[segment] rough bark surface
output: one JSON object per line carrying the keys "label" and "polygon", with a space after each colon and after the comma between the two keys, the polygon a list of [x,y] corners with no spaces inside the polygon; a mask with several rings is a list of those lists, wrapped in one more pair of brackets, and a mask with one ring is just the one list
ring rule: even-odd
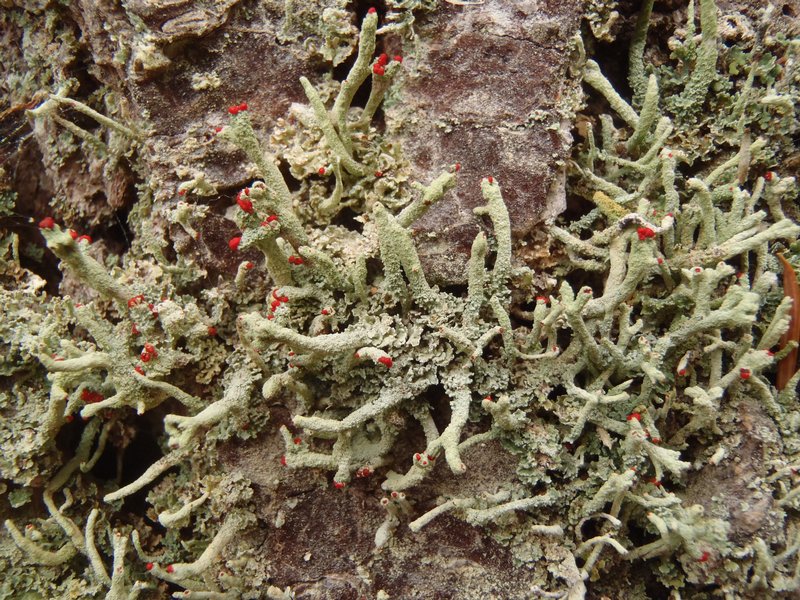
{"label": "rough bark surface", "polygon": [[[387,111],[387,118],[396,121],[404,149],[411,158],[415,171],[431,176],[447,162],[460,162],[464,179],[473,182],[490,175],[500,180],[507,191],[504,196],[517,240],[525,237],[535,225],[562,212],[566,206],[564,187],[564,164],[570,144],[569,127],[557,110],[564,95],[574,90],[575,81],[568,78],[569,42],[576,33],[583,6],[581,1],[549,2],[530,0],[461,7],[446,5],[422,21],[416,30],[425,49],[402,90],[402,100]],[[420,252],[425,267],[435,280],[448,283],[462,283],[470,246],[478,229],[478,221],[471,210],[482,202],[478,185],[464,185],[438,205],[415,226],[422,244]]]}

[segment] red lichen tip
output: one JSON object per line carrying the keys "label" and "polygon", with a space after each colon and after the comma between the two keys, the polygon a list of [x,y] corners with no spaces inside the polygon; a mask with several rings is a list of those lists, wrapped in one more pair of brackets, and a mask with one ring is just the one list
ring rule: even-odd
{"label": "red lichen tip", "polygon": [[694,270],[694,272],[699,274],[700,273],[702,272],[702,268],[700,267],[695,267]]}
{"label": "red lichen tip", "polygon": [[78,232],[73,229],[69,229],[68,232],[71,237],[73,240],[77,240],[79,236]]}
{"label": "red lichen tip", "polygon": [[367,14],[372,14],[376,13],[376,8],[374,7],[370,7],[367,12],[369,13]]}
{"label": "red lichen tip", "polygon": [[455,172],[459,172],[461,169],[461,164],[459,163],[455,163],[454,168]]}
{"label": "red lichen tip", "polygon": [[236,116],[240,111],[241,110],[239,105],[236,105],[228,107],[228,111],[232,116]]}
{"label": "red lichen tip", "polygon": [[326,173],[327,172],[325,167],[321,167],[318,169],[318,173],[320,176],[324,176]]}
{"label": "red lichen tip", "polygon": [[248,109],[248,104],[245,102],[243,102],[239,104],[238,108],[240,112],[249,110]]}
{"label": "red lichen tip", "polygon": [[393,58],[394,61],[402,64],[403,58],[401,55],[395,55]]}
{"label": "red lichen tip", "polygon": [[249,214],[253,214],[253,205],[251,201],[247,199],[243,198],[237,198],[237,203],[240,208],[245,212]]}
{"label": "red lichen tip", "polygon": [[374,176],[377,178],[379,178],[383,177],[384,173],[382,171],[378,170],[374,172]]}
{"label": "red lichen tip", "polygon": [[288,259],[288,263],[295,265],[302,265],[304,262],[303,258],[298,256],[290,255]]}
{"label": "red lichen tip", "polygon": [[207,331],[209,336],[213,337],[217,335],[217,328],[213,326],[209,326]]}
{"label": "red lichen tip", "polygon": [[174,573],[174,566],[172,565],[168,565],[166,568],[166,572],[172,574],[170,573]]}
{"label": "red lichen tip", "polygon": [[81,393],[81,400],[89,404],[96,403],[101,401],[105,399],[104,395],[98,392],[92,391],[87,389],[83,389]]}
{"label": "red lichen tip", "polygon": [[385,53],[381,53],[378,58],[377,60],[377,64],[384,66],[388,63],[388,55]]}
{"label": "red lichen tip", "polygon": [[746,380],[750,378],[751,377],[751,373],[750,369],[746,368],[741,368],[739,372],[739,375],[741,379]]}
{"label": "red lichen tip", "polygon": [[641,421],[642,417],[640,413],[636,412],[631,412],[633,413],[628,414],[626,418],[626,420],[630,421],[636,419],[634,420]]}
{"label": "red lichen tip", "polygon": [[322,315],[326,316],[330,314],[330,312],[328,309],[324,308],[321,311],[321,315]]}
{"label": "red lichen tip", "polygon": [[391,368],[393,364],[393,360],[389,357],[388,356],[384,356],[379,358],[378,357],[378,362],[388,368]]}
{"label": "red lichen tip", "polygon": [[385,73],[385,68],[381,64],[377,63],[373,65],[373,69],[372,70],[375,75],[378,75],[383,76]]}
{"label": "red lichen tip", "polygon": [[185,188],[178,190],[178,195],[183,196],[185,196],[187,191]]}
{"label": "red lichen tip", "polygon": [[141,366],[136,366],[134,369],[135,372],[143,376],[146,374]]}
{"label": "red lichen tip", "polygon": [[302,438],[298,437],[294,437],[296,438],[293,438],[293,443],[296,445],[298,445],[302,443]]}
{"label": "red lichen tip", "polygon": [[286,456],[284,454],[282,457],[281,455],[280,462],[283,467],[287,466]]}
{"label": "red lichen tip", "polygon": [[145,351],[141,351],[140,358],[142,362],[146,363],[150,361],[151,357],[151,355]]}
{"label": "red lichen tip", "polygon": [[678,375],[683,376],[685,376],[687,372],[687,370],[685,369],[679,369],[678,371]]}
{"label": "red lichen tip", "polygon": [[254,264],[254,263],[249,261],[245,263],[245,269],[249,269],[247,270],[253,269],[255,265]]}
{"label": "red lichen tip", "polygon": [[491,402],[493,402],[493,397],[491,395],[487,395],[484,399],[484,401]]}
{"label": "red lichen tip", "polygon": [[39,228],[52,230],[55,225],[55,220],[51,217],[45,217],[38,224]]}
{"label": "red lichen tip", "polygon": [[236,236],[236,237],[231,238],[228,243],[229,248],[235,252],[238,248],[242,238],[240,236]]}
{"label": "red lichen tip", "polygon": [[767,171],[764,175],[764,179],[768,182],[772,181],[773,177],[773,172],[769,171]]}
{"label": "red lichen tip", "polygon": [[646,239],[651,238],[656,236],[654,230],[648,227],[638,227],[637,230],[637,234],[640,241],[644,241]]}
{"label": "red lichen tip", "polygon": [[218,126],[214,128],[215,133],[220,133],[224,127]]}
{"label": "red lichen tip", "polygon": [[660,257],[658,258],[657,259],[657,263],[660,265],[664,263],[664,259]]}
{"label": "red lichen tip", "polygon": [[548,300],[547,297],[543,296],[537,296],[536,298],[536,302],[542,302],[547,303]]}
{"label": "red lichen tip", "polygon": [[342,489],[344,488],[346,484],[343,482],[335,481],[334,480],[333,485],[336,489]]}
{"label": "red lichen tip", "polygon": [[708,551],[703,551],[699,559],[697,560],[700,562],[707,562],[710,557],[710,552]]}
{"label": "red lichen tip", "polygon": [[149,571],[153,569],[155,563],[149,562],[145,565],[146,570]]}
{"label": "red lichen tip", "polygon": [[487,180],[489,184],[493,184],[494,182],[494,178],[492,176],[488,176],[487,179]]}

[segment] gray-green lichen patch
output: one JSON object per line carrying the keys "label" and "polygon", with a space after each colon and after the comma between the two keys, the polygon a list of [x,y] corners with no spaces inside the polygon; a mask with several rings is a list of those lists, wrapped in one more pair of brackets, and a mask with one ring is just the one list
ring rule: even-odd
{"label": "gray-green lichen patch", "polygon": [[[436,159],[427,176],[397,145],[397,130],[376,127],[377,107],[395,100],[410,59],[378,51],[376,37],[413,24],[414,14],[390,7],[381,33],[377,11],[365,13],[350,70],[341,83],[327,77],[300,78],[294,103],[254,110],[248,97],[218,106],[214,134],[185,147],[229,162],[248,184],[226,201],[213,199],[225,185],[207,162],[156,171],[131,213],[132,245],[119,262],[105,258],[91,241],[49,217],[39,221],[41,233],[82,298],[47,298],[38,279],[18,264],[17,239],[8,236],[2,271],[9,316],[1,332],[10,392],[0,396],[11,425],[2,432],[11,451],[2,464],[5,526],[0,549],[6,596],[173,597],[247,598],[450,595],[456,578],[460,597],[708,596],[710,589],[741,598],[788,595],[797,590],[797,380],[777,390],[773,370],[793,347],[781,340],[791,321],[792,302],[780,288],[780,249],[796,262],[795,180],[770,162],[789,153],[798,120],[787,104],[797,90],[796,45],[757,38],[743,48],[747,61],[724,49],[724,20],[712,0],[700,0],[686,48],[655,69],[642,61],[648,19],[641,18],[630,47],[632,99],[623,96],[575,40],[576,69],[592,95],[569,164],[569,193],[590,203],[547,225],[549,271],[524,263],[507,196],[522,190],[494,172],[475,182],[456,158]],[[472,233],[460,274],[467,288],[438,288],[424,270],[416,224],[458,192],[476,195],[471,209],[487,230]],[[133,148],[154,143],[142,126],[110,118],[64,96],[47,97],[29,115],[52,126],[55,101],[126,137]],[[755,15],[750,29],[770,32],[770,11]],[[282,114],[276,128],[258,125],[264,109]],[[161,145],[198,121],[190,119],[160,137]],[[740,106],[739,119],[712,115],[722,107]],[[173,194],[158,188],[173,176],[183,178]],[[353,104],[362,85],[371,90],[363,108]],[[255,18],[243,2],[231,20]],[[536,110],[525,123],[542,125],[548,116]],[[757,125],[774,112],[774,132]],[[707,93],[714,81],[729,103]],[[489,13],[472,13],[473,25]]]}

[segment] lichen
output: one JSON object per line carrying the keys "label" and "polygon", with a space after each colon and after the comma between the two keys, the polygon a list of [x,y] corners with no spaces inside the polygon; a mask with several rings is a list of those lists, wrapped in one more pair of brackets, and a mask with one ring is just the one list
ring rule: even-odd
{"label": "lichen", "polygon": [[[724,48],[714,1],[701,0],[699,37],[692,17],[672,42],[673,62],[649,68],[642,59],[652,1],[647,2],[630,47],[631,100],[622,96],[577,41],[578,67],[602,114],[586,111],[571,165],[570,193],[587,201],[582,215],[548,224],[549,244],[564,259],[548,274],[552,287],[534,290],[532,269],[512,254],[512,227],[503,199],[503,182],[489,175],[479,182],[484,202],[474,210],[487,226],[473,241],[464,289],[442,289],[429,283],[417,253],[412,224],[460,182],[458,164],[443,165],[434,181],[417,183],[399,145],[371,123],[375,110],[404,69],[401,56],[374,56],[379,15],[368,12],[356,41],[343,14],[327,14],[332,28],[317,49],[335,65],[359,46],[345,81],[301,79],[308,104],[294,104],[267,144],[257,134],[247,103],[231,106],[214,143],[239,148],[257,179],[239,192],[227,215],[238,231],[219,251],[239,266],[227,280],[204,281],[188,252],[174,252],[149,224],[168,222],[195,241],[210,210],[197,199],[217,192],[202,171],[191,169],[174,202],[161,207],[146,190],[134,212],[136,242],[120,265],[105,264],[92,255],[92,242],[47,216],[38,224],[45,241],[70,279],[84,287],[90,302],[45,296],[42,280],[20,266],[13,237],[2,248],[2,374],[14,378],[13,393],[0,395],[0,406],[12,416],[1,430],[8,453],[0,460],[14,512],[0,547],[4,596],[132,598],[179,588],[173,597],[291,598],[291,591],[268,585],[261,544],[256,542],[258,487],[240,472],[224,473],[220,456],[234,445],[281,439],[280,473],[314,470],[345,495],[357,480],[368,480],[386,514],[375,532],[375,548],[385,552],[406,529],[416,535],[447,515],[486,532],[538,577],[534,596],[579,598],[633,567],[687,597],[704,597],[706,585],[730,595],[749,589],[775,594],[798,589],[797,535],[798,373],[779,391],[774,368],[794,347],[780,340],[790,325],[792,301],[780,290],[780,248],[796,263],[795,181],[771,166],[796,134],[797,43],[766,38],[771,8],[766,8],[736,52]],[[739,453],[737,415],[741,410],[760,420],[769,441],[748,485],[771,507],[770,521],[743,539],[731,504],[697,486]],[[119,122],[69,97],[65,86],[28,113],[36,122],[56,123],[85,142],[84,151],[108,152],[107,140],[65,120],[59,109],[69,106],[134,145],[142,143],[145,128]],[[124,482],[90,477],[109,444],[122,453],[146,418],[157,424],[161,455]],[[485,449],[494,443],[516,464],[513,478],[475,479]],[[410,27],[417,3],[394,3],[390,27]],[[148,515],[126,514],[125,500],[146,490]],[[311,13],[300,10],[282,35],[300,35]],[[356,91],[368,80],[373,93],[364,110],[352,106]],[[269,419],[276,403],[292,413],[284,424]],[[299,185],[288,185],[281,159]],[[37,513],[28,497],[44,501]]]}

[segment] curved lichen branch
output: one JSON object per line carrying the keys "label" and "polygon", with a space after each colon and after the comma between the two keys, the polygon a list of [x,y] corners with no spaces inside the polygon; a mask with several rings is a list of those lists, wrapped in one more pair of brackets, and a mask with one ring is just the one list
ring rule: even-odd
{"label": "curved lichen branch", "polygon": [[693,113],[701,110],[704,104],[709,90],[717,75],[716,66],[718,54],[717,43],[717,10],[714,0],[700,0],[700,12],[701,40],[691,77],[683,92],[677,100],[680,106]]}
{"label": "curved lichen branch", "polygon": [[[436,517],[447,512],[455,511],[471,525],[478,526],[495,520],[504,514],[518,510],[527,510],[551,504],[557,500],[558,495],[550,492],[539,496],[510,500],[510,493],[505,490],[499,493],[479,498],[457,498],[449,500],[427,512],[409,524],[410,530],[417,532]],[[563,535],[563,528],[557,526],[538,526],[537,532],[542,534],[558,536]]]}
{"label": "curved lichen branch", "polygon": [[434,301],[433,293],[427,281],[418,255],[409,231],[400,225],[397,221],[380,203],[375,203],[374,214],[378,229],[381,258],[384,265],[385,277],[385,284],[388,290],[399,298],[404,297],[405,285],[403,275],[407,278],[411,292],[415,300],[423,305],[427,305]]}
{"label": "curved lichen branch", "polygon": [[444,451],[446,461],[452,472],[458,474],[466,473],[467,468],[461,459],[459,445],[462,430],[466,424],[469,414],[469,408],[471,400],[471,392],[467,386],[449,389],[448,393],[451,397],[450,405],[451,411],[450,421],[439,437],[427,446],[425,454],[436,455],[440,449]]}
{"label": "curved lichen branch", "polygon": [[345,170],[351,174],[361,177],[367,175],[368,171],[367,167],[356,161],[345,143],[337,132],[325,106],[317,91],[307,78],[301,76],[300,81],[315,115],[317,126],[321,129],[329,148],[340,161]]}
{"label": "curved lichen branch", "polygon": [[[362,114],[357,123],[356,126],[360,128],[365,128],[371,122],[394,78],[401,69],[401,63],[397,62],[393,62],[385,67],[384,74],[373,73],[371,91],[364,108]],[[340,124],[340,131],[342,130]]]}
{"label": "curved lichen branch", "polygon": [[455,173],[449,171],[442,174],[434,180],[427,186],[417,185],[421,195],[402,210],[395,218],[396,222],[402,227],[408,227],[424,215],[431,206],[441,199],[446,192],[455,187],[456,181]]}
{"label": "curved lichen branch", "polygon": [[300,353],[317,353],[325,355],[354,351],[360,347],[369,345],[369,338],[366,332],[357,332],[351,331],[313,336],[307,336],[291,329],[277,324],[256,314],[250,314],[239,317],[243,330],[249,338],[263,342],[276,342],[286,344],[294,351]]}
{"label": "curved lichen branch", "polygon": [[[56,110],[56,105],[64,105],[91,118],[100,124],[133,140],[142,141],[142,135],[133,129],[122,124],[78,101],[67,97],[69,86],[64,84],[55,94],[49,94],[48,99],[37,107],[28,111],[29,116],[36,118],[46,116],[58,117]],[[74,124],[60,118],[59,122],[63,125],[73,125],[69,130],[75,132],[73,128],[78,129]],[[91,135],[84,130],[80,129],[84,134]],[[79,133],[79,137],[85,137]]]}
{"label": "curved lichen branch", "polygon": [[649,134],[659,115],[658,106],[659,93],[657,79],[655,75],[651,74],[648,81],[640,116],[639,121],[633,133],[626,144],[629,152],[638,149],[645,143],[648,138]]}
{"label": "curved lichen branch", "polygon": [[587,60],[584,75],[584,81],[597,90],[600,94],[604,96],[613,110],[630,126],[635,129],[639,121],[639,117],[632,107],[619,95],[608,80],[602,73],[598,64],[594,60]]}
{"label": "curved lichen branch", "polygon": [[98,351],[93,351],[85,354],[79,357],[59,360],[55,360],[46,354],[39,354],[37,356],[44,367],[50,372],[56,373],[63,372],[79,372],[94,369],[105,369],[111,367],[111,358],[108,354]]}
{"label": "curved lichen branch", "polygon": [[[435,430],[429,433],[426,428],[426,437],[429,445],[424,452],[415,454],[412,465],[404,475],[391,471],[387,475],[387,479],[381,484],[384,490],[396,492],[408,489],[421,483],[432,471],[434,466],[433,459],[433,450],[440,448],[439,437],[431,420],[430,428]],[[458,444],[459,455],[472,446],[490,441],[496,437],[496,431],[494,429],[471,436]]]}
{"label": "curved lichen branch", "polygon": [[654,0],[645,0],[639,11],[633,35],[631,39],[629,50],[629,69],[628,80],[631,87],[634,92],[634,103],[641,103],[646,93],[646,88],[648,84],[647,78],[645,74],[645,66],[643,58],[647,37],[647,33],[654,2]]}
{"label": "curved lichen branch", "polygon": [[422,390],[419,384],[396,383],[392,385],[388,385],[382,389],[376,398],[360,407],[341,420],[312,416],[297,415],[292,419],[295,425],[311,431],[323,433],[338,433],[355,428],[374,418],[405,401],[416,397]]}
{"label": "curved lichen branch", "polygon": [[4,523],[6,528],[16,545],[36,564],[47,566],[56,566],[61,565],[72,559],[77,553],[77,549],[71,542],[66,542],[62,547],[55,551],[51,551],[43,548],[31,539],[27,537],[20,531],[12,520],[6,519]]}
{"label": "curved lichen branch", "polygon": [[128,300],[134,296],[133,292],[127,287],[117,282],[108,272],[107,268],[99,263],[85,252],[86,244],[75,240],[67,230],[62,230],[57,224],[50,228],[44,228],[40,229],[50,250],[60,259],[81,282],[95,290],[106,298],[111,298],[122,308],[127,306]]}
{"label": "curved lichen branch", "polygon": [[332,121],[338,125],[341,136],[347,136],[346,118],[354,97],[359,88],[369,76],[371,72],[370,66],[375,52],[378,17],[377,13],[373,12],[366,15],[362,23],[359,39],[358,52],[357,57],[346,78],[342,83],[331,112]]}
{"label": "curved lichen branch", "polygon": [[464,324],[472,322],[477,318],[478,314],[486,299],[485,288],[485,282],[487,273],[485,263],[488,250],[488,246],[485,234],[479,231],[472,244],[468,266],[468,290],[466,306],[464,314]]}
{"label": "curved lichen branch", "polygon": [[[185,416],[169,414],[164,417],[165,430],[169,437],[169,445],[173,448],[186,446],[196,435],[201,428],[208,428],[219,422],[230,413],[236,410],[242,410],[246,407],[251,395],[257,375],[252,371],[245,369],[240,369],[234,373],[227,385],[222,399],[211,404],[194,416]],[[292,376],[288,373],[283,373],[272,377],[291,380]]]}
{"label": "curved lichen branch", "polygon": [[[250,161],[255,163],[264,183],[257,182],[251,188],[251,198],[257,211],[265,217],[273,210],[280,221],[282,235],[295,247],[308,244],[307,236],[303,227],[293,210],[292,195],[276,163],[275,157],[264,151],[256,136],[246,112],[233,117],[229,125],[222,130],[219,136],[232,142],[244,152]],[[262,193],[266,198],[262,201]]]}
{"label": "curved lichen branch", "polygon": [[488,215],[492,222],[496,244],[496,255],[492,273],[492,293],[497,295],[504,296],[511,276],[511,261],[512,253],[511,224],[507,209],[503,200],[499,184],[492,177],[481,180],[481,189],[483,196],[487,203],[485,206],[475,208],[473,212],[477,215]]}
{"label": "curved lichen branch", "polygon": [[233,513],[227,516],[212,540],[198,558],[190,563],[173,563],[167,570],[156,566],[151,570],[152,574],[168,581],[180,584],[188,580],[201,576],[209,570],[225,549],[248,524],[248,519],[237,513]]}
{"label": "curved lichen branch", "polygon": [[[95,529],[100,512],[97,508],[92,509],[87,518],[84,531],[70,518],[63,513],[73,504],[74,499],[69,489],[63,491],[66,501],[61,507],[57,506],[54,497],[55,493],[65,485],[76,471],[90,460],[90,453],[101,424],[98,419],[94,419],[85,427],[75,454],[56,474],[46,485],[42,495],[43,502],[52,519],[63,531],[67,539],[63,546],[57,551],[46,550],[33,540],[21,533],[13,522],[8,519],[4,524],[18,547],[27,553],[34,562],[50,566],[57,566],[69,560],[78,553],[83,554],[88,560],[96,579],[102,584],[108,586],[111,582],[95,543]],[[33,532],[34,527],[30,526],[28,530]]]}
{"label": "curved lichen branch", "polygon": [[187,450],[183,448],[171,452],[159,459],[149,467],[134,481],[119,489],[104,496],[104,502],[111,503],[124,498],[135,493],[154,481],[158,477],[169,469],[178,464],[187,454]]}

